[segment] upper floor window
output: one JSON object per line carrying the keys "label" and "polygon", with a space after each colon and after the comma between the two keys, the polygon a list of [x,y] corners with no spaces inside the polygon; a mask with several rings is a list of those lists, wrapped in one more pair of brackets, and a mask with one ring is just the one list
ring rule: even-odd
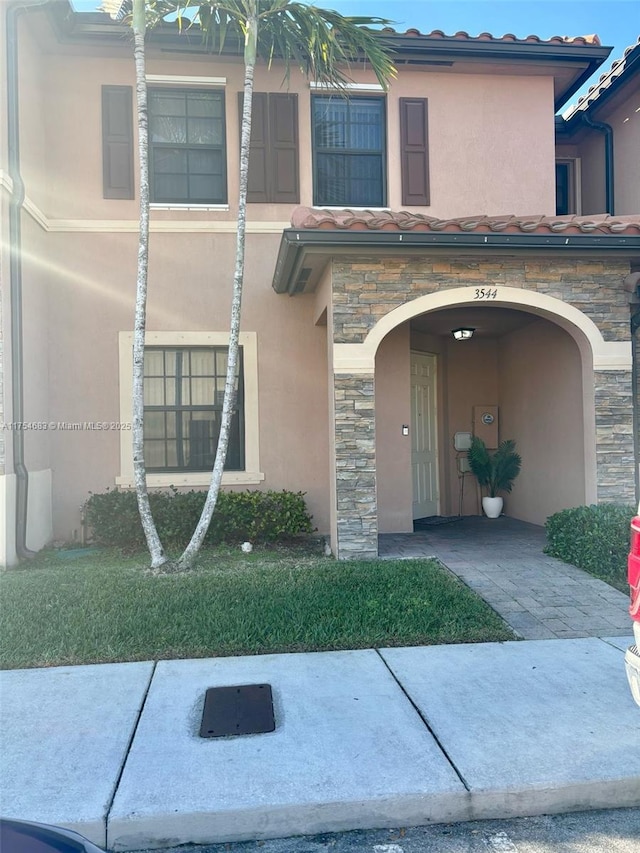
{"label": "upper floor window", "polygon": [[225,204],[227,200],[224,93],[219,91],[159,89],[150,89],[149,95],[150,193],[152,202],[160,203]]}
{"label": "upper floor window", "polygon": [[332,206],[381,207],[386,205],[386,186],[385,103],[384,98],[363,97],[313,96],[312,101],[314,191],[314,204],[320,206]]}

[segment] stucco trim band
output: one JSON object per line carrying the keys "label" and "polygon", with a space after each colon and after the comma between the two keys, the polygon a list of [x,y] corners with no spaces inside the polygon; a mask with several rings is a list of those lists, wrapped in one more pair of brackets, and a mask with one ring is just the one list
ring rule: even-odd
{"label": "stucco trim band", "polygon": [[146,83],[152,85],[172,86],[172,85],[184,87],[193,85],[201,87],[206,86],[221,87],[225,87],[227,83],[227,77],[214,77],[185,75],[163,74],[146,74]]}
{"label": "stucco trim band", "polygon": [[[65,219],[49,218],[32,199],[26,195],[22,209],[46,232],[119,233],[139,233],[139,221],[135,219]],[[237,222],[235,217],[231,220],[196,220],[192,219],[176,220],[151,220],[150,227],[151,232],[166,233],[226,233],[235,234],[237,230]],[[283,230],[291,227],[288,221],[257,221],[247,221],[246,226],[247,233],[264,234],[282,234]],[[166,211],[173,210],[194,213],[228,212],[229,206],[193,205],[182,206],[176,205],[151,205],[151,210]],[[10,194],[13,190],[13,183],[9,175],[0,169],[0,188]]]}

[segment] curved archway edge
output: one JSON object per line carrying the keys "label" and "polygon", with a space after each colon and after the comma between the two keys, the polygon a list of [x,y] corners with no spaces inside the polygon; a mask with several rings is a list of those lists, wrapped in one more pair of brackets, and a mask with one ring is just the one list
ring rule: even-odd
{"label": "curved archway edge", "polygon": [[599,329],[591,319],[576,307],[554,297],[533,291],[501,286],[498,290],[496,299],[488,303],[476,299],[476,287],[463,287],[439,291],[418,297],[397,307],[381,318],[369,332],[363,342],[334,344],[334,372],[367,373],[374,371],[376,352],[381,342],[393,329],[416,316],[446,308],[468,305],[486,305],[515,308],[532,313],[549,320],[567,331],[576,342],[584,359],[591,361],[594,370],[631,370],[632,355],[630,342],[605,341]]}

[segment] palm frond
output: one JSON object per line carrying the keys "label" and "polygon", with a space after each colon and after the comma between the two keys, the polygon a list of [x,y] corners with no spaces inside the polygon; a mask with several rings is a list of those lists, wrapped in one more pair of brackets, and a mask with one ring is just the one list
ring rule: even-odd
{"label": "palm frond", "polygon": [[[180,26],[184,11],[189,4],[189,0],[182,2],[178,0],[144,0],[144,9],[147,28],[152,28],[166,18],[176,19]],[[110,15],[113,19],[131,25],[133,16],[133,0],[104,0],[97,9]]]}
{"label": "palm frond", "polygon": [[117,20],[121,20],[124,16],[123,8],[125,4],[125,0],[104,0],[98,10],[109,14],[112,19]]}
{"label": "palm frond", "polygon": [[363,16],[347,17],[335,12],[293,0],[184,0],[184,8],[197,8],[195,19],[202,29],[203,37],[209,48],[219,52],[231,43],[240,46],[244,41],[247,20],[252,16],[258,19],[257,54],[270,65],[276,57],[283,63],[287,79],[293,66],[297,67],[316,82],[328,84],[337,89],[344,89],[351,80],[350,73],[351,66],[364,63],[370,67],[385,91],[396,74],[389,44],[379,32],[369,28],[387,25],[391,22],[384,18]]}

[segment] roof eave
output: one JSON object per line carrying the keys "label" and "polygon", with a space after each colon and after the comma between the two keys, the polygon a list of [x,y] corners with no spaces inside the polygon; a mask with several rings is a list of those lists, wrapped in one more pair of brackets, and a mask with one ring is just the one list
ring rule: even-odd
{"label": "roof eave", "polygon": [[612,253],[626,257],[640,258],[640,236],[577,234],[559,234],[485,233],[379,231],[352,230],[292,229],[283,230],[272,283],[275,292],[293,295],[304,291],[298,286],[298,274],[305,258],[310,254],[326,257],[334,250],[352,249],[356,251],[365,248],[369,252],[374,248],[398,251],[414,251],[418,249],[475,248],[518,251],[533,250],[546,250],[556,252],[578,252],[608,254]]}
{"label": "roof eave", "polygon": [[[486,40],[410,35],[380,31],[379,36],[394,50],[394,59],[398,64],[416,62],[444,64],[465,59],[469,61],[515,61],[522,60],[559,63],[587,63],[587,67],[576,81],[557,98],[556,110],[566,102],[608,57],[611,48],[591,44],[502,41],[498,39]],[[78,13],[71,8],[68,0],[53,0],[48,7],[59,38],[73,40],[86,38],[104,41],[122,41],[123,26],[102,13]],[[189,40],[175,25],[161,25],[148,34],[150,41],[160,46],[179,47],[188,52],[208,50],[202,42],[199,27],[193,26]],[[241,51],[242,44],[229,44],[224,54],[235,54]]]}
{"label": "roof eave", "polygon": [[604,88],[589,102],[585,106],[577,108],[567,119],[563,119],[564,125],[562,133],[570,133],[582,125],[582,115],[595,113],[611,99],[619,89],[628,83],[630,79],[640,71],[640,44],[638,44],[626,59],[623,71],[612,79],[610,83]]}

